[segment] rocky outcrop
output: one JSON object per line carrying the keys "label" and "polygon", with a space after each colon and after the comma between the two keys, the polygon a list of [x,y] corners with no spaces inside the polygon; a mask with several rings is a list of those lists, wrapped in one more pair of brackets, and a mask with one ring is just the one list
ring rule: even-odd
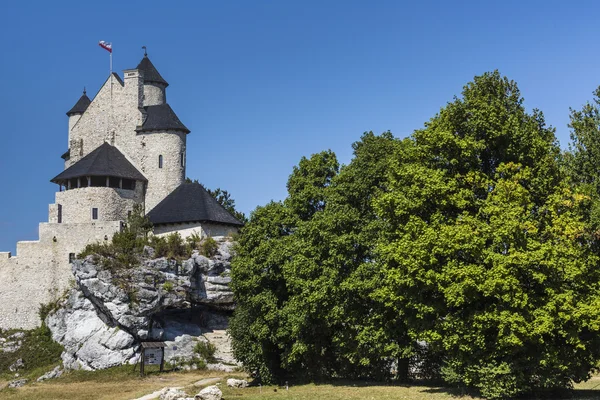
{"label": "rocky outcrop", "polygon": [[[220,241],[216,256],[208,258],[195,251],[188,260],[181,262],[164,258],[142,260],[139,267],[112,271],[94,262],[94,256],[89,256],[84,260],[74,262],[72,266],[76,284],[59,306],[58,310],[47,317],[46,322],[54,339],[66,348],[62,356],[65,369],[101,369],[137,360],[139,343],[143,340],[160,340],[166,342],[165,358],[167,362],[189,362],[198,357],[194,350],[199,342],[208,341],[203,335],[216,329],[226,329],[227,317],[222,314],[234,308],[233,294],[230,288],[230,254],[232,243],[228,241]],[[144,253],[151,255],[151,249],[146,249]],[[228,359],[220,361],[232,362]]]}

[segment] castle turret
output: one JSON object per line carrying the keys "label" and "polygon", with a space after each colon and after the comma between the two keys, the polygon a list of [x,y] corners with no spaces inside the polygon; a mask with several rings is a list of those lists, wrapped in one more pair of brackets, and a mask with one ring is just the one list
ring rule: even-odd
{"label": "castle turret", "polygon": [[[76,103],[66,114],[69,118],[69,136],[73,127],[77,122],[88,107],[90,105],[91,101],[87,95],[84,87],[83,93],[79,100]],[[70,135],[69,138],[70,141]]]}
{"label": "castle turret", "polygon": [[136,69],[143,71],[144,81],[144,90],[143,88],[144,96],[143,105],[146,106],[161,105],[166,103],[166,88],[168,84],[165,79],[161,76],[148,57],[145,52],[144,57],[138,65]]}

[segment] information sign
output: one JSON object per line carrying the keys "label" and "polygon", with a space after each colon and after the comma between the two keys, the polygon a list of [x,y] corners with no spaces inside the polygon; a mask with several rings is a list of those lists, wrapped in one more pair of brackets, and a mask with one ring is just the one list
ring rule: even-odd
{"label": "information sign", "polygon": [[160,348],[147,348],[144,352],[144,363],[147,365],[160,365],[162,360],[162,349]]}

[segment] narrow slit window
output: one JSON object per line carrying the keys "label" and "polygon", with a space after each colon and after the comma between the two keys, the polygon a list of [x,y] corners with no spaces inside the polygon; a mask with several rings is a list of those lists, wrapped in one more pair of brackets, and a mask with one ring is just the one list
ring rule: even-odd
{"label": "narrow slit window", "polygon": [[73,262],[75,259],[75,253],[69,253],[69,263],[73,263]]}
{"label": "narrow slit window", "polygon": [[163,168],[163,156],[161,155],[159,155],[158,164],[159,162],[159,168]]}
{"label": "narrow slit window", "polygon": [[185,160],[184,153],[181,153],[180,155],[181,167],[184,167],[185,165]]}
{"label": "narrow slit window", "polygon": [[98,208],[92,208],[92,220],[97,220],[98,218]]}

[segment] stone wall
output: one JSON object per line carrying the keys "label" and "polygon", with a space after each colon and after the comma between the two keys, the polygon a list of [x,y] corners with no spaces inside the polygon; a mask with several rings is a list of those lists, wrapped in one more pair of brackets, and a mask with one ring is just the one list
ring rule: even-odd
{"label": "stone wall", "polygon": [[156,83],[144,83],[144,92],[143,105],[146,106],[165,104],[166,100],[165,89],[166,89],[164,85]]}
{"label": "stone wall", "polygon": [[[127,114],[134,113],[141,117],[139,111],[127,102],[126,89],[114,75],[110,75],[105,83],[98,92],[85,112],[74,125],[70,131],[69,145],[72,152],[66,166],[70,166],[105,142],[115,144],[115,135],[123,129],[130,133],[135,127],[135,121],[132,126],[129,118],[127,118]],[[83,151],[74,151],[80,144]]]}
{"label": "stone wall", "polygon": [[212,237],[225,237],[238,232],[238,228],[233,226],[203,222],[203,223],[196,222],[194,223],[167,224],[156,226],[154,228],[154,234],[158,236],[163,236],[178,232],[184,239],[194,234],[200,235],[202,239],[209,236]]}
{"label": "stone wall", "polygon": [[[163,132],[155,132],[137,135],[140,144],[140,148],[146,150],[133,153],[137,155],[136,165],[148,180],[148,185],[146,193],[146,212],[148,212],[158,204],[162,200],[185,181],[185,166],[181,162],[181,154],[185,154],[186,148],[186,134],[182,132],[172,131],[167,131]],[[162,168],[159,168],[159,156],[162,156],[163,161]]]}
{"label": "stone wall", "polygon": [[109,221],[83,224],[73,224],[41,223],[39,227],[39,241],[21,241],[17,243],[17,255],[12,257],[8,252],[0,253],[0,329],[7,329],[17,328],[26,329],[31,329],[40,325],[38,312],[40,304],[48,303],[58,298],[69,286],[69,282],[73,277],[69,261],[69,253],[77,254],[89,243],[111,239],[114,233],[120,230],[121,221]]}
{"label": "stone wall", "polygon": [[[144,184],[137,181],[135,190],[129,190],[105,187],[90,187],[73,189],[61,192],[57,192],[55,197],[56,205],[61,205],[62,223],[79,223],[92,222],[92,208],[98,208],[98,217],[97,221],[111,221],[126,220],[129,211],[132,211],[135,204],[142,203],[144,198],[143,188]],[[51,213],[50,220],[58,222],[58,218],[53,219]]]}

